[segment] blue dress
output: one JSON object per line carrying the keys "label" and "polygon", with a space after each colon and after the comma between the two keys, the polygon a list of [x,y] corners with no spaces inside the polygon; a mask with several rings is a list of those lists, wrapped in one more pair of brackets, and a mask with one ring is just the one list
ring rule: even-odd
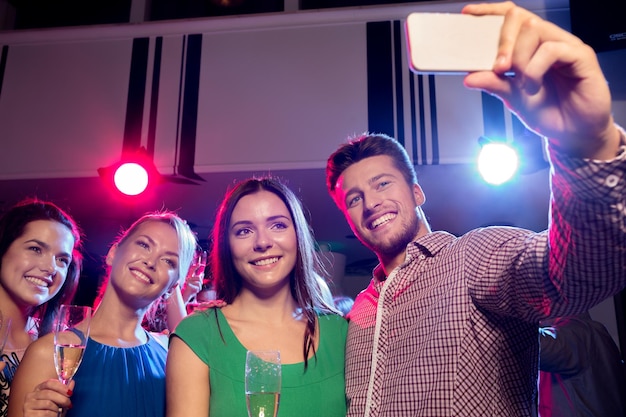
{"label": "blue dress", "polygon": [[74,378],[76,382],[72,398],[72,407],[67,413],[67,417],[161,417],[165,415],[165,368],[167,349],[148,333],[148,343],[139,346],[126,348],[103,345],[90,338],[87,345],[83,360]]}

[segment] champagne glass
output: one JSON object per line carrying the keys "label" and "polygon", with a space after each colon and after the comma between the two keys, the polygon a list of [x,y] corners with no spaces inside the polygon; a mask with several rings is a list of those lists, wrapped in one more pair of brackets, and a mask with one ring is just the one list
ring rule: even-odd
{"label": "champagne glass", "polygon": [[198,274],[204,273],[206,268],[208,255],[207,252],[208,251],[200,250],[195,254],[193,263],[192,268],[195,268],[195,274],[200,275]]}
{"label": "champagne glass", "polygon": [[208,255],[207,251],[201,250],[196,254],[196,262],[195,262],[197,267],[202,267],[202,268],[206,267]]}
{"label": "champagne glass", "polygon": [[182,289],[183,300],[187,306],[188,313],[194,309],[192,302],[198,302],[198,293],[202,290],[205,279],[204,280],[204,275],[207,263],[207,252],[199,248],[194,254],[192,263],[186,278],[185,284]]}
{"label": "champagne glass", "polygon": [[54,358],[57,374],[60,381],[66,385],[69,383],[77,371],[82,360],[89,335],[91,315],[91,308],[86,306],[66,305],[62,305],[60,309],[54,329]]}
{"label": "champagne glass", "polygon": [[258,351],[247,351],[245,373],[245,388],[247,407],[249,417],[276,417],[278,412],[281,384],[281,367],[280,352],[276,350],[264,351]]}

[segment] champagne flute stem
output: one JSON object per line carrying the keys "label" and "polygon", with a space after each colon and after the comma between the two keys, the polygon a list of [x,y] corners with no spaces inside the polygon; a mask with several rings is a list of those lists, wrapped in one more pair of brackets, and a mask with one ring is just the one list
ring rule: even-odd
{"label": "champagne flute stem", "polygon": [[[57,417],[61,417],[62,416],[64,412],[64,408],[62,407],[58,407]],[[65,379],[59,378],[62,383],[66,386],[68,385],[70,381]]]}

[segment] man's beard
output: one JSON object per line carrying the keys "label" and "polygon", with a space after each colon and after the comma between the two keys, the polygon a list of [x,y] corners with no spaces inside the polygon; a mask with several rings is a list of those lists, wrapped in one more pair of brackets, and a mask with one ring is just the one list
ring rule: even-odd
{"label": "man's beard", "polygon": [[416,215],[409,219],[408,225],[403,223],[400,231],[393,235],[385,237],[385,239],[381,241],[375,241],[367,240],[357,235],[362,243],[369,249],[378,254],[388,257],[394,257],[401,253],[405,252],[407,245],[415,239],[418,233],[419,227],[419,221]]}

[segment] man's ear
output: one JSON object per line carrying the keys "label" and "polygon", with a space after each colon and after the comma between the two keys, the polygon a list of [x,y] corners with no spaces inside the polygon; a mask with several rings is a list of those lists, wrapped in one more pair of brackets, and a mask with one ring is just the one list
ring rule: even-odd
{"label": "man's ear", "polygon": [[420,206],[424,204],[426,199],[423,191],[420,185],[418,184],[413,184],[413,192],[414,196],[417,206]]}
{"label": "man's ear", "polygon": [[116,253],[117,247],[118,247],[116,243],[115,245],[111,246],[111,247],[108,252],[105,261],[107,266],[112,266],[112,263]]}

